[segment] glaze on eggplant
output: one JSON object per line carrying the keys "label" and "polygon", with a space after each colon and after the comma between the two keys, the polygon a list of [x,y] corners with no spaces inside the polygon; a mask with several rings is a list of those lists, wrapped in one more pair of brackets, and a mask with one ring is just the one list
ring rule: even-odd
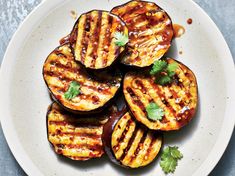
{"label": "glaze on eggplant", "polygon": [[82,64],[87,68],[92,69],[103,69],[109,67],[118,57],[124,50],[126,46],[119,46],[115,44],[116,39],[115,38],[115,33],[119,32],[123,34],[128,36],[128,30],[124,22],[120,18],[115,15],[105,11],[94,10],[89,12],[82,14],[77,21],[70,35],[69,40],[72,45],[76,61],[78,61]]}
{"label": "glaze on eggplant", "polygon": [[133,118],[131,114],[127,109],[124,109],[117,114],[111,117],[108,122],[104,126],[103,131],[102,138],[105,148],[105,150],[111,160],[115,163],[121,166],[128,168],[136,168],[143,167],[151,163],[155,159],[161,148],[162,142],[162,137],[161,133],[147,129],[146,127],[140,124]]}
{"label": "glaze on eggplant", "polygon": [[[58,102],[61,106],[70,111],[74,113],[78,113],[82,114],[87,113],[92,113],[101,111],[111,101],[118,91],[121,85],[122,76],[116,69],[111,72],[105,71],[99,72],[99,77],[104,78],[103,80],[97,79],[89,74],[84,67],[75,61],[72,53],[69,44],[66,44],[57,48],[49,55],[44,64],[43,69],[43,76],[49,90],[52,95],[53,99]],[[64,95],[67,90],[68,90],[69,86],[72,81],[77,81],[80,85],[80,93],[74,98],[70,100],[66,99]]]}
{"label": "glaze on eggplant", "polygon": [[102,142],[101,137],[103,130],[103,126],[107,121],[109,117],[109,113],[111,113],[111,108],[105,112],[101,114],[89,116],[91,117],[89,118],[79,115],[75,115],[68,112],[63,109],[56,103],[52,103],[48,110],[47,117],[47,133],[49,142],[51,143],[54,149],[57,154],[62,155],[69,158],[73,160],[87,160],[93,158],[97,158],[101,157],[104,153],[103,143]]}
{"label": "glaze on eggplant", "polygon": [[[126,100],[135,118],[150,129],[168,131],[173,130],[177,130],[189,123],[194,116],[197,108],[198,100],[197,82],[194,73],[187,67],[181,63],[173,59],[168,59],[167,61],[169,64],[174,63],[178,63],[178,67],[175,73],[174,80],[171,84],[164,86],[155,83],[156,77],[141,73],[131,72],[127,73],[124,79],[124,83],[123,90]],[[161,120],[154,121],[148,118],[146,108],[149,104],[154,102],[164,110],[165,114]]]}
{"label": "glaze on eggplant", "polygon": [[121,62],[127,65],[135,66],[140,67],[144,67],[149,66],[159,59],[167,52],[170,47],[173,36],[173,31],[172,22],[168,14],[164,10],[154,3],[150,2],[140,1],[135,0],[127,3],[123,5],[118,6],[112,9],[110,12],[118,16],[125,22],[127,27],[129,31],[129,42],[127,48],[126,54],[122,56]]}

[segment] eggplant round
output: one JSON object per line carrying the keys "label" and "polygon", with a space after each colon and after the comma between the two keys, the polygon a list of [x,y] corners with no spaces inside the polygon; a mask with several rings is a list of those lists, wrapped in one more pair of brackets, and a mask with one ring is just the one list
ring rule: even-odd
{"label": "eggplant round", "polygon": [[127,168],[136,168],[143,167],[151,163],[155,159],[161,148],[162,144],[162,134],[159,132],[151,130],[140,124],[132,117],[131,113],[126,110],[128,109],[124,109],[118,113],[110,118],[108,122],[104,125],[102,137],[103,143],[105,147],[105,152],[114,163]]}
{"label": "eggplant round", "polygon": [[125,22],[127,27],[129,31],[129,42],[127,48],[126,54],[122,56],[121,62],[124,64],[129,65],[140,67],[144,67],[149,66],[162,57],[168,50],[170,48],[174,33],[171,19],[169,15],[161,8],[153,2],[149,2],[141,1],[134,0],[120,6],[118,6],[112,9],[110,12],[118,16]]}
{"label": "eggplant round", "polygon": [[[175,72],[174,78],[172,83],[164,86],[160,85],[155,82],[157,78],[147,73],[142,73],[130,72],[125,75],[123,87],[123,91],[127,102],[135,118],[150,129],[155,130],[162,130],[164,131],[177,130],[189,123],[194,116],[196,112],[198,101],[198,94],[197,81],[195,76],[193,72],[187,67],[183,64],[173,59],[167,59],[168,64],[177,63],[178,67]],[[146,108],[150,103],[156,103],[164,111],[164,115],[161,120],[152,120],[148,118],[148,114]]]}
{"label": "eggplant round", "polygon": [[[69,44],[66,44],[57,48],[49,55],[44,64],[43,69],[43,76],[49,90],[54,100],[58,102],[62,107],[71,112],[80,114],[95,113],[100,111],[104,109],[108,103],[112,100],[120,88],[122,79],[121,73],[116,69],[109,71],[105,71],[99,72],[99,77],[104,79],[96,79],[94,75],[92,77],[83,66],[75,61]],[[70,84],[75,80],[80,86],[80,93],[75,97],[71,99],[66,99],[65,94],[69,90]]]}
{"label": "eggplant round", "polygon": [[62,155],[73,160],[87,160],[93,158],[97,158],[101,157],[104,153],[104,149],[103,144],[101,138],[103,130],[103,125],[108,121],[109,115],[112,111],[112,108],[109,109],[101,114],[90,116],[90,118],[85,117],[82,115],[76,115],[68,112],[61,108],[58,104],[54,102],[49,108],[47,114],[47,133],[49,142],[51,143],[54,149],[57,154]]}
{"label": "eggplant round", "polygon": [[118,46],[116,43],[116,39],[115,37],[116,33],[121,33],[124,35],[128,36],[128,30],[124,22],[117,16],[106,11],[94,10],[89,12],[88,12],[81,15],[75,24],[73,29],[70,35],[69,40],[72,45],[75,57],[75,60],[83,64],[86,68],[93,69],[103,69],[109,67],[118,57],[125,49],[125,45],[123,46]]}

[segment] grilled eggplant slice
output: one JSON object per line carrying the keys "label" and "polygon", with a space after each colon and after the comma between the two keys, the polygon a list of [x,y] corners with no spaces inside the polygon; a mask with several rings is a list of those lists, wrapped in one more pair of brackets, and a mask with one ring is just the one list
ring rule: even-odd
{"label": "grilled eggplant slice", "polygon": [[54,148],[56,153],[64,156],[69,158],[73,160],[87,160],[93,158],[98,158],[102,156],[104,152],[101,137],[103,130],[103,125],[107,122],[109,115],[109,111],[89,118],[77,115],[72,114],[66,111],[60,107],[57,103],[53,103],[49,108],[47,115],[47,127],[48,139]]}
{"label": "grilled eggplant slice", "polygon": [[[168,131],[173,130],[177,130],[189,123],[190,120],[194,117],[197,107],[198,100],[197,83],[196,78],[193,72],[187,67],[181,63],[176,61],[172,59],[168,59],[167,62],[170,63],[178,62],[178,67],[175,72],[175,81],[169,85],[163,86],[159,85],[155,83],[155,77],[148,74],[138,73],[127,73],[124,79],[124,85],[123,89],[126,100],[135,118],[150,129]],[[149,104],[154,102],[164,110],[165,114],[161,120],[154,121],[149,119],[147,113],[146,108]]]}
{"label": "grilled eggplant slice", "polygon": [[72,43],[73,51],[74,49],[75,60],[83,64],[86,68],[95,69],[101,69],[105,68],[109,66],[118,58],[119,54],[123,52],[126,46],[118,46],[115,42],[116,40],[115,35],[118,31],[124,35],[128,36],[128,30],[123,21],[117,16],[105,11],[94,10],[94,11],[89,12],[81,15],[77,21],[70,35],[70,43]]}
{"label": "grilled eggplant slice", "polygon": [[137,168],[145,166],[151,163],[156,157],[160,150],[162,143],[162,137],[161,133],[147,129],[146,127],[138,123],[132,116],[130,112],[122,113],[125,111],[121,111],[121,112],[110,118],[108,122],[104,125],[102,139],[105,146],[105,150],[108,155],[113,162],[124,167],[131,168]]}
{"label": "grilled eggplant slice", "polygon": [[[87,73],[84,67],[75,61],[69,45],[67,44],[56,48],[48,57],[44,64],[43,73],[44,79],[51,93],[53,98],[61,105],[66,109],[72,112],[77,113],[92,113],[97,112],[103,109],[106,104],[112,99],[120,88],[122,76],[119,72],[114,70],[110,71],[105,71],[99,72],[99,78],[104,78],[104,80],[96,79]],[[65,94],[68,90],[70,85],[73,81],[75,81],[80,84],[80,93],[75,98],[71,99],[66,99]]]}
{"label": "grilled eggplant slice", "polygon": [[127,49],[126,55],[124,55],[121,62],[125,64],[140,67],[145,67],[151,65],[155,61],[159,59],[167,52],[170,47],[173,36],[173,29],[171,20],[168,14],[162,9],[154,3],[150,2],[140,1],[135,0],[127,3],[123,5],[116,7],[110,12],[117,15],[126,23],[129,31],[129,43]]}

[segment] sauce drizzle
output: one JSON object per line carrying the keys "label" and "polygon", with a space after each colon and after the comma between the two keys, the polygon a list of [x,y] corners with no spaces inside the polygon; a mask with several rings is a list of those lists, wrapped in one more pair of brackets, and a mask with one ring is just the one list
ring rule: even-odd
{"label": "sauce drizzle", "polygon": [[189,25],[192,24],[193,21],[190,17],[187,21],[187,22]]}
{"label": "sauce drizzle", "polygon": [[176,38],[178,38],[182,36],[185,32],[185,28],[182,26],[178,24],[173,24],[174,36]]}

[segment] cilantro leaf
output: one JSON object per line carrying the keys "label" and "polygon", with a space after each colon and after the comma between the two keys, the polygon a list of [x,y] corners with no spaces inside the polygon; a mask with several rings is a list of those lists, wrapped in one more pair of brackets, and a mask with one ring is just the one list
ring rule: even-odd
{"label": "cilantro leaf", "polygon": [[156,61],[155,61],[153,66],[150,72],[151,75],[154,75],[159,73],[163,71],[167,68],[167,62],[162,60],[158,60]]}
{"label": "cilantro leaf", "polygon": [[151,103],[146,107],[147,115],[148,113],[148,118],[155,121],[160,120],[162,120],[162,118],[164,115],[165,114],[162,108],[161,108],[155,103]]}
{"label": "cilantro leaf", "polygon": [[155,83],[156,83],[163,86],[172,82],[173,79],[169,76],[167,75],[162,75],[164,76],[160,75],[162,76],[157,77],[155,81]]}
{"label": "cilantro leaf", "polygon": [[70,84],[69,88],[65,93],[64,95],[65,99],[70,100],[76,97],[80,92],[80,84],[78,82],[74,81],[73,80]]}
{"label": "cilantro leaf", "polygon": [[174,63],[168,64],[167,69],[168,72],[175,72],[178,67],[178,64],[176,62],[172,62]]}
{"label": "cilantro leaf", "polygon": [[179,150],[178,151],[178,147],[175,146],[171,148],[171,156],[177,159],[181,159],[183,156]]}
{"label": "cilantro leaf", "polygon": [[163,151],[161,158],[160,165],[165,173],[171,173],[169,172],[173,173],[175,171],[176,167],[178,164],[178,160],[182,158],[183,156],[176,146],[172,147],[168,146],[169,147],[166,147]]}
{"label": "cilantro leaf", "polygon": [[163,86],[168,84],[172,82],[175,74],[175,72],[178,67],[178,63],[174,62],[170,64],[163,60],[157,60],[159,61],[155,61],[153,66],[150,72],[151,75],[155,75],[156,79],[155,78],[155,83],[156,83]]}
{"label": "cilantro leaf", "polygon": [[117,46],[125,46],[128,42],[129,38],[128,40],[128,35],[126,35],[120,32],[116,32],[114,36],[116,40],[115,43]]}
{"label": "cilantro leaf", "polygon": [[163,159],[162,159],[160,163],[160,165],[165,173],[171,173],[169,172],[173,173],[174,172],[177,165],[177,160],[176,160],[172,157],[167,157]]}

